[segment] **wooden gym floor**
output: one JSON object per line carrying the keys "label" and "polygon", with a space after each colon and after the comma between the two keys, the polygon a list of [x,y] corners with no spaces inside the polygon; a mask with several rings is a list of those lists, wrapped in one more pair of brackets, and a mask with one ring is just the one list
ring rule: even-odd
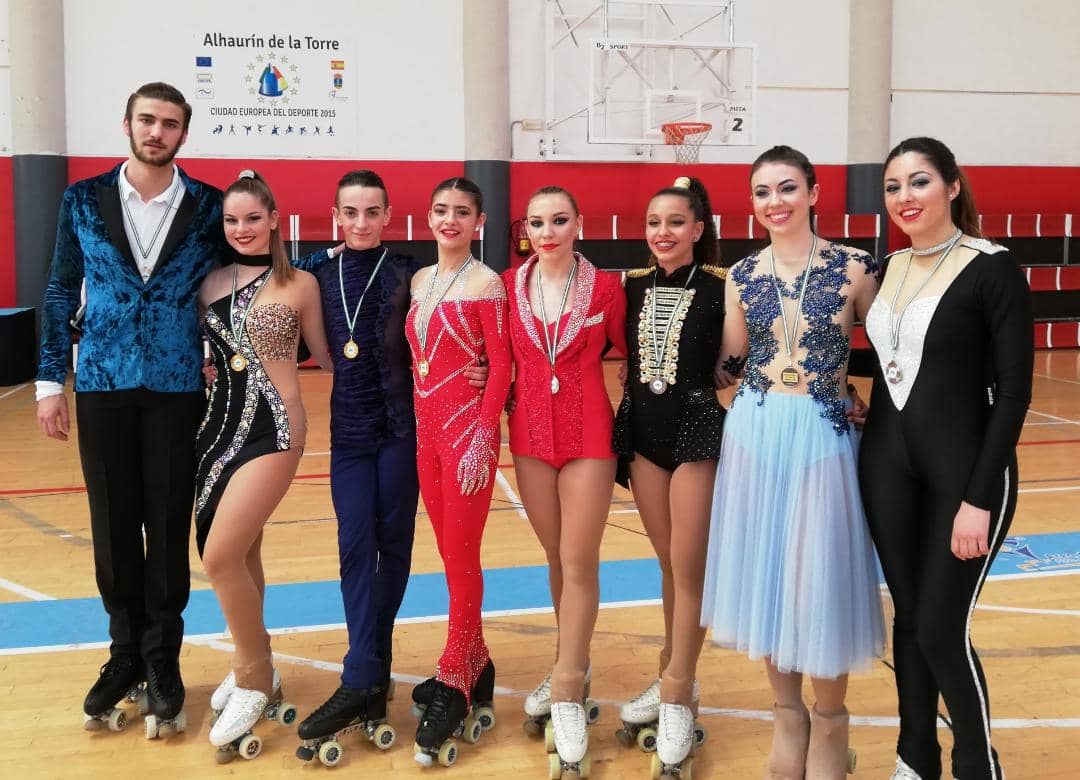
{"label": "wooden gym floor", "polygon": [[[297,760],[295,730],[265,722],[255,729],[265,740],[261,757],[218,767],[207,739],[209,694],[229,668],[230,650],[194,551],[192,609],[181,664],[187,688],[188,733],[149,743],[138,719],[123,733],[87,733],[81,728],[83,696],[107,655],[105,624],[93,577],[88,514],[76,446],[45,440],[36,429],[32,387],[0,388],[0,774],[8,778],[89,777],[133,773],[165,778],[224,776],[297,777],[361,771],[368,778],[450,775],[460,777],[547,776],[547,761],[542,742],[521,732],[523,697],[545,673],[553,657],[554,622],[546,601],[542,553],[517,502],[515,475],[506,449],[483,547],[489,594],[498,607],[485,621],[486,636],[498,668],[497,726],[476,745],[463,745],[455,767],[422,769],[413,762],[409,685],[429,674],[445,637],[445,619],[420,596],[395,631],[394,668],[399,690],[390,714],[399,739],[385,754],[353,734],[346,738],[344,759],[335,770]],[[1009,549],[1000,555],[974,618],[973,635],[991,685],[996,744],[1011,780],[1074,778],[1080,735],[1080,521],[1080,351],[1040,352],[1036,358],[1033,403],[1020,444],[1020,500]],[[328,374],[305,371],[302,380],[310,422],[308,449],[294,485],[268,525],[264,547],[277,654],[288,698],[305,715],[334,690],[346,646],[337,588],[336,528],[328,491]],[[648,777],[649,758],[616,742],[617,703],[640,691],[654,676],[663,631],[650,548],[629,493],[617,487],[603,547],[605,593],[593,644],[593,696],[603,704],[601,721],[590,732],[594,778]],[[695,777],[760,778],[769,744],[771,699],[762,666],[707,642],[699,667],[707,741],[694,766]],[[887,653],[871,674],[851,679],[848,705],[852,715],[851,745],[858,749],[858,778],[887,778],[894,762],[896,701]],[[439,583],[442,569],[423,508],[418,516],[413,571],[417,581]],[[951,737],[943,721],[940,734],[947,758]],[[610,364],[608,382],[615,393],[614,365]]]}

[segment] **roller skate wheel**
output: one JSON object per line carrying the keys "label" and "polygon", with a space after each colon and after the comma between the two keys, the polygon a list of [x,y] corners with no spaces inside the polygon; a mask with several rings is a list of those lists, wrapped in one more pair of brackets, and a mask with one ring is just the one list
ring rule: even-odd
{"label": "roller skate wheel", "polygon": [[395,692],[395,682],[393,678],[390,678],[387,685],[387,700],[391,702],[394,698]]}
{"label": "roller skate wheel", "polygon": [[857,752],[853,749],[849,749],[847,759],[847,774],[854,774],[856,769],[857,759]]}
{"label": "roller skate wheel", "polygon": [[694,746],[697,748],[701,748],[707,737],[707,730],[699,724],[695,723],[694,728]]}
{"label": "roller skate wheel", "polygon": [[261,738],[254,734],[247,734],[238,742],[238,752],[245,760],[254,760],[261,752],[262,746],[262,742]]}
{"label": "roller skate wheel", "polygon": [[314,758],[315,754],[311,748],[301,745],[296,750],[295,754],[298,759],[308,762]]}
{"label": "roller skate wheel", "polygon": [[525,720],[523,724],[523,729],[527,735],[534,737],[540,736],[543,731],[543,727],[540,722],[535,719],[530,717]]}
{"label": "roller skate wheel", "polygon": [[223,710],[210,709],[209,723],[212,727],[219,718],[223,711]]}
{"label": "roller skate wheel", "polygon": [[683,762],[680,769],[679,775],[678,775],[681,780],[692,780],[693,774],[692,768],[693,766],[693,758],[687,757]]}
{"label": "roller skate wheel", "polygon": [[560,780],[562,777],[562,765],[560,757],[555,752],[548,755],[549,771],[548,775],[549,780]]}
{"label": "roller skate wheel", "polygon": [[119,732],[126,728],[128,720],[126,712],[122,709],[116,708],[110,712],[107,722],[109,730],[115,732]]}
{"label": "roller skate wheel", "polygon": [[172,729],[174,733],[182,733],[186,731],[187,724],[186,713],[182,711],[172,720]]}
{"label": "roller skate wheel", "polygon": [[332,767],[339,763],[343,755],[342,747],[337,740],[328,740],[320,745],[318,752],[319,761],[325,766]]}
{"label": "roller skate wheel", "polygon": [[157,739],[160,733],[160,728],[158,719],[154,714],[149,714],[144,718],[145,734],[147,740]]}
{"label": "roller skate wheel", "polygon": [[279,707],[276,713],[276,718],[279,723],[287,726],[293,724],[297,718],[298,712],[297,707],[289,703],[282,703]]}
{"label": "roller skate wheel", "polygon": [[387,724],[382,724],[375,728],[373,736],[373,741],[377,748],[381,750],[387,750],[394,744],[396,737],[396,732],[394,728]]}
{"label": "roller skate wheel", "polygon": [[482,722],[471,712],[465,719],[463,725],[462,737],[467,744],[474,744],[479,741],[483,731]]}
{"label": "roller skate wheel", "polygon": [[428,767],[433,764],[433,758],[430,753],[425,750],[418,744],[414,742],[414,758],[417,763],[423,766]]}
{"label": "roller skate wheel", "polygon": [[578,776],[584,780],[589,778],[591,767],[591,762],[589,754],[587,753],[581,760],[578,765]]}
{"label": "roller skate wheel", "polygon": [[140,691],[133,700],[136,704],[138,715],[143,716],[149,712],[149,702],[147,693],[144,691]]}
{"label": "roller skate wheel", "polygon": [[616,738],[620,745],[624,747],[632,747],[635,743],[635,736],[633,732],[626,728],[620,728],[615,733]]}
{"label": "roller skate wheel", "polygon": [[556,753],[553,725],[550,719],[545,725],[544,732],[545,750],[549,753]]}
{"label": "roller skate wheel", "polygon": [[586,699],[584,703],[584,707],[586,714],[586,721],[588,725],[593,725],[600,719],[600,705],[591,699]]}
{"label": "roller skate wheel", "polygon": [[449,767],[453,765],[456,760],[458,751],[454,740],[448,740],[443,743],[438,752],[438,760],[439,764],[445,767]]}
{"label": "roller skate wheel", "polygon": [[650,775],[653,780],[659,780],[663,774],[663,765],[658,755],[653,753],[651,757],[650,770]]}
{"label": "roller skate wheel", "polygon": [[650,753],[654,753],[656,749],[656,730],[651,727],[647,727],[640,730],[637,735],[636,740],[638,746],[643,752]]}
{"label": "roller skate wheel", "polygon": [[93,716],[84,713],[84,730],[93,732],[102,730],[104,724],[102,722],[98,717]]}
{"label": "roller skate wheel", "polygon": [[483,730],[487,731],[494,727],[495,723],[495,714],[492,707],[483,706],[476,709],[474,713],[475,717],[481,724]]}
{"label": "roller skate wheel", "polygon": [[236,756],[236,752],[228,747],[219,747],[215,753],[215,760],[217,764],[226,764],[231,762]]}

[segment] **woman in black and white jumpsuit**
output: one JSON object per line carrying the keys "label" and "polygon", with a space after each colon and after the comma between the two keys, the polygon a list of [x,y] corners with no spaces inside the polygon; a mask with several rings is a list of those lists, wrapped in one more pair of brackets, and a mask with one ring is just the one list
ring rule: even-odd
{"label": "woman in black and white jumpsuit", "polygon": [[943,696],[953,727],[952,775],[960,780],[1004,777],[990,739],[989,697],[982,669],[969,637],[975,601],[1013,517],[1017,495],[1016,446],[1030,399],[1033,367],[1033,329],[1029,290],[1024,276],[1007,250],[981,237],[969,186],[948,148],[932,138],[912,138],[895,147],[885,162],[885,200],[892,220],[910,237],[913,247],[890,256],[879,293],[867,316],[867,333],[877,353],[870,410],[862,441],[860,482],[868,520],[895,608],[893,648],[900,717],[896,778],[939,778],[942,769],[936,726],[938,694]]}

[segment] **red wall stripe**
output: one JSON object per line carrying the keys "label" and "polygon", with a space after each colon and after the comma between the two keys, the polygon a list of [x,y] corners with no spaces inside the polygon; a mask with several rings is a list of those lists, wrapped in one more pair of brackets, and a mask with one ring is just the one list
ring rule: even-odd
{"label": "red wall stripe", "polygon": [[0,307],[11,307],[15,305],[16,296],[14,221],[14,201],[12,163],[10,156],[0,157]]}

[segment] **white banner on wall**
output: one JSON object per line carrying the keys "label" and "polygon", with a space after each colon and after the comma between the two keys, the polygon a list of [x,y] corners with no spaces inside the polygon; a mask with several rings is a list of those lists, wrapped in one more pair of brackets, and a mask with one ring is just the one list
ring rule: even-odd
{"label": "white banner on wall", "polygon": [[357,147],[358,112],[356,87],[357,64],[351,45],[336,36],[277,30],[239,35],[205,29],[196,33],[190,62],[192,79],[188,88],[182,88],[193,108],[193,119],[186,147],[189,152],[224,156],[335,157]]}

